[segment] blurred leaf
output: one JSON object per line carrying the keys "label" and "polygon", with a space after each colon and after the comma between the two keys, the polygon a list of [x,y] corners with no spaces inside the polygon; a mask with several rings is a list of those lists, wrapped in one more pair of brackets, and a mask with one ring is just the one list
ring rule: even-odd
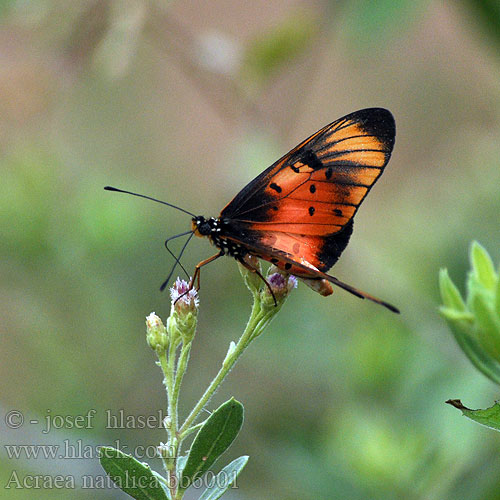
{"label": "blurred leaf", "polygon": [[471,330],[472,326],[470,321],[459,318],[458,320],[453,318],[447,317],[447,312],[446,308],[441,308],[440,311],[447,321],[450,328],[458,344],[476,368],[493,381],[500,385],[500,363],[488,355],[473,336],[467,332]]}
{"label": "blurred leaf", "polygon": [[493,357],[498,360],[500,359],[500,318],[498,318],[490,305],[491,302],[485,293],[478,293],[474,295],[472,303],[472,308],[477,324],[477,336],[484,349]]}
{"label": "blurred leaf", "polygon": [[449,276],[447,269],[441,269],[439,273],[439,283],[441,296],[443,303],[446,307],[453,310],[461,311],[465,311],[466,307],[464,302],[458,289]]}
{"label": "blurred leaf", "polygon": [[182,473],[179,487],[183,489],[187,489],[195,479],[201,477],[226,450],[235,439],[242,425],[244,409],[242,404],[233,398],[223,404],[209,417],[196,436],[191,447],[186,465]]}
{"label": "blurred leaf", "polygon": [[494,292],[494,290],[498,280],[491,257],[482,245],[480,245],[477,241],[473,241],[470,252],[472,269],[477,280],[486,288]]}
{"label": "blurred leaf", "polygon": [[496,299],[494,307],[496,312],[497,316],[500,317],[500,268],[498,274],[499,278],[497,282],[497,285],[495,293]]}
{"label": "blurred leaf", "polygon": [[143,464],[131,456],[111,447],[101,447],[99,451],[99,458],[102,466],[110,477],[120,489],[137,500],[169,500],[159,480],[148,465]]}
{"label": "blurred leaf", "polygon": [[492,407],[485,409],[472,410],[464,406],[463,405],[460,400],[451,400],[451,399],[445,402],[462,411],[463,415],[480,424],[495,430],[500,431],[500,403],[495,403]]}
{"label": "blurred leaf", "polygon": [[231,486],[248,461],[249,456],[241,456],[233,461],[221,470],[218,475],[214,479],[214,483],[212,487],[207,488],[200,497],[199,500],[218,500]]}
{"label": "blurred leaf", "polygon": [[408,26],[416,9],[424,10],[422,9],[424,2],[415,2],[412,0],[401,0],[397,1],[389,0],[380,0],[376,1],[364,0],[356,0],[347,3],[347,13],[344,19],[345,24],[343,28],[354,45],[362,49],[385,40],[396,30],[401,28],[401,26]]}
{"label": "blurred leaf", "polygon": [[291,16],[280,26],[265,34],[248,45],[242,68],[243,78],[259,83],[275,74],[279,70],[303,52],[307,47],[317,30],[317,24],[308,12],[302,12]]}
{"label": "blurred leaf", "polygon": [[500,43],[500,3],[496,0],[466,0],[466,4],[468,4],[470,9],[478,18],[483,24],[491,36],[495,38],[497,44]]}
{"label": "blurred leaf", "polygon": [[439,281],[441,296],[444,306],[440,306],[440,312],[447,321],[458,344],[474,365],[480,371],[496,383],[500,383],[500,317],[495,309],[499,298],[495,296],[498,279],[492,260],[487,251],[475,240],[470,247],[470,259],[471,269],[468,273],[466,287],[466,306],[458,290],[449,277],[447,271],[442,269],[439,275]]}

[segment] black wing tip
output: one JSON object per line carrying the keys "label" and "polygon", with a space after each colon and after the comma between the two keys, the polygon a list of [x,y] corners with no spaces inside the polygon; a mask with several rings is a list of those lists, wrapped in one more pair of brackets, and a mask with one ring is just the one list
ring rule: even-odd
{"label": "black wing tip", "polygon": [[396,132],[395,120],[393,114],[388,110],[384,108],[378,108],[367,108],[354,112],[344,118],[347,118],[359,122],[364,130],[384,140],[387,145],[388,150],[392,151],[394,145]]}

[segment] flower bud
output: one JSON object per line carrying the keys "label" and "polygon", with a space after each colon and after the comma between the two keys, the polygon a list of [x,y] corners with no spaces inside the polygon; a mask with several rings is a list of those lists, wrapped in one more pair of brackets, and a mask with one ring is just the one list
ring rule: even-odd
{"label": "flower bud", "polygon": [[446,269],[441,269],[439,278],[440,290],[443,304],[440,308],[440,312],[447,322],[461,348],[478,369],[496,383],[500,384],[500,281],[490,257],[484,248],[478,242],[473,242],[470,253],[471,271],[469,271],[466,286],[466,297],[465,302],[458,289],[450,278]]}
{"label": "flower bud", "polygon": [[[274,266],[269,267],[268,275],[266,279],[273,293],[272,294],[267,286],[263,286],[261,293],[261,299],[264,305],[281,306],[292,289],[297,287],[297,279],[295,276],[284,273]],[[275,299],[277,304],[274,303]]]}
{"label": "flower bud", "polygon": [[197,316],[199,305],[198,292],[193,288],[189,289],[189,284],[185,281],[178,278],[170,289],[171,299],[171,314],[167,322],[167,329],[172,339],[176,339],[179,335],[185,343],[191,342],[195,333],[197,322]]}
{"label": "flower bud", "polygon": [[168,345],[168,336],[167,331],[160,318],[153,312],[146,318],[147,341],[151,348],[157,352],[166,349]]}
{"label": "flower bud", "polygon": [[[258,293],[262,284],[262,280],[259,275],[255,272],[253,272],[238,262],[240,272],[243,278],[245,283],[249,289],[253,294]],[[244,259],[252,268],[256,269],[262,274],[262,269],[260,261],[257,257],[247,254]]]}

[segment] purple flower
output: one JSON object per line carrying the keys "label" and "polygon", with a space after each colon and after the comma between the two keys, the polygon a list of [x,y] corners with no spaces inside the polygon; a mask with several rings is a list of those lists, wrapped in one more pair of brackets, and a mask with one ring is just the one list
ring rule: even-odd
{"label": "purple flower", "polygon": [[[296,276],[283,274],[279,272],[276,272],[271,274],[266,278],[277,300],[285,298],[292,289],[297,287],[297,280]],[[265,292],[270,293],[266,286]]]}
{"label": "purple flower", "polygon": [[184,280],[178,278],[170,289],[172,305],[178,312],[194,312],[198,308],[199,304],[198,291],[194,288],[189,289],[189,283]]}

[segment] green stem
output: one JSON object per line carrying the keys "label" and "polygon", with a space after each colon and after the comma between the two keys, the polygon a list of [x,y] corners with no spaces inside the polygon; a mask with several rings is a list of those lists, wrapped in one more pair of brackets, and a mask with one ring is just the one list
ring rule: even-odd
{"label": "green stem", "polygon": [[216,391],[236,362],[254,337],[258,327],[262,325],[261,321],[265,318],[266,314],[262,315],[261,305],[255,293],[254,300],[252,308],[252,312],[246,327],[243,333],[231,353],[227,355],[219,371],[182,425],[179,430],[179,435],[183,436]]}
{"label": "green stem", "polygon": [[188,436],[194,432],[200,429],[206,422],[206,420],[204,420],[204,421],[195,425],[187,429],[179,435],[179,439],[181,442]]}
{"label": "green stem", "polygon": [[[168,376],[169,384],[167,388],[168,404],[168,410],[171,421],[170,430],[170,445],[174,447],[174,442],[177,438],[178,412],[178,400],[174,397],[175,377],[176,377],[175,370],[175,362],[178,343],[177,342],[170,346],[168,357]],[[172,452],[172,456],[176,457],[176,454]]]}
{"label": "green stem", "polygon": [[181,352],[178,360],[176,373],[175,380],[172,397],[178,403],[179,397],[180,387],[182,383],[183,378],[186,371],[189,359],[192,343],[188,342],[187,344],[183,344],[181,348]]}
{"label": "green stem", "polygon": [[164,381],[167,391],[168,409],[168,413],[170,420],[170,424],[167,430],[169,436],[167,456],[162,457],[164,467],[169,476],[168,485],[172,498],[175,498],[176,492],[176,465],[174,457],[175,457],[176,445],[175,441],[177,424],[175,420],[172,416],[177,413],[176,406],[172,398],[174,383],[174,370],[171,364],[172,357],[170,352],[174,351],[175,358],[175,348],[171,347],[170,351],[163,350],[157,353],[161,368],[164,375]]}

